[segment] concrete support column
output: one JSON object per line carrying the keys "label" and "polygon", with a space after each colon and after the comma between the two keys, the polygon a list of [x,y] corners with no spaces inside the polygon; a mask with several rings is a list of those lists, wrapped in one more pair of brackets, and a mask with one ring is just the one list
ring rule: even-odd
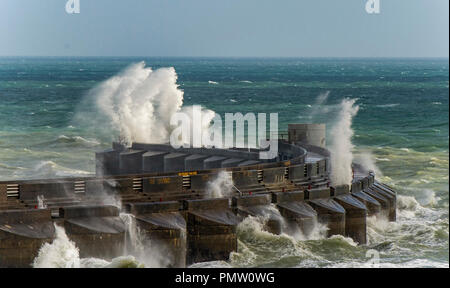
{"label": "concrete support column", "polygon": [[187,232],[187,265],[200,262],[222,260],[228,260],[231,252],[237,251],[237,242],[236,227],[240,220],[230,211],[229,206],[228,199],[208,199],[206,200],[187,200],[183,201],[183,206],[186,214]]}
{"label": "concrete support column", "polygon": [[124,245],[126,228],[123,222],[119,216],[119,209],[114,206],[74,206],[61,208],[59,213],[64,221],[64,227],[69,239],[75,242],[80,251],[80,258],[93,257],[107,259],[122,256]]}
{"label": "concrete support column", "polygon": [[355,198],[348,194],[344,195],[335,196],[334,200],[338,203],[344,208],[346,212],[345,217],[345,236],[352,238],[356,242],[363,245],[367,243],[367,226],[366,224],[367,210],[366,206]]}
{"label": "concrete support column", "polygon": [[[170,201],[170,202],[136,203],[127,205],[127,211],[133,215],[137,226],[144,237],[142,240],[145,248],[152,249],[158,249],[165,252],[165,261],[169,267],[185,267],[186,263],[186,222],[182,215],[179,211],[181,207],[181,203],[177,201]],[[128,247],[132,251],[133,247]]]}

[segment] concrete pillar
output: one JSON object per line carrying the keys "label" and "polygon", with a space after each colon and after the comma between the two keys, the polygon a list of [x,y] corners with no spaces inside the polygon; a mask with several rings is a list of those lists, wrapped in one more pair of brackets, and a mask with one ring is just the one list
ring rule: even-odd
{"label": "concrete pillar", "polygon": [[120,173],[123,174],[138,174],[142,173],[142,166],[143,162],[142,158],[143,154],[147,151],[137,150],[129,150],[120,153]]}
{"label": "concrete pillar", "polygon": [[367,188],[362,191],[374,199],[378,202],[379,202],[381,207],[380,211],[380,215],[384,216],[389,219],[389,216],[391,212],[391,205],[390,201],[381,194],[375,191],[370,188]]}
{"label": "concrete pillar", "polygon": [[120,161],[119,159],[120,151],[112,150],[105,150],[107,151],[98,152],[95,154],[96,162],[96,174],[97,176],[101,176],[116,175],[120,174]]}
{"label": "concrete pillar", "polygon": [[143,173],[160,173],[164,172],[164,156],[169,153],[168,152],[158,151],[148,151],[142,155],[143,169]]}
{"label": "concrete pillar", "polygon": [[227,159],[226,157],[218,156],[214,156],[207,158],[204,162],[204,168],[205,170],[221,168],[222,164],[223,161]]}
{"label": "concrete pillar", "polygon": [[[185,267],[186,263],[186,222],[180,211],[181,203],[177,201],[170,202],[136,203],[127,205],[127,210],[134,215],[136,223],[144,237],[144,246],[150,249],[157,249],[165,251],[165,259],[169,267]],[[132,246],[127,249],[133,249]]]}
{"label": "concrete pillar", "polygon": [[359,192],[355,192],[351,194],[352,196],[356,198],[363,203],[364,203],[368,210],[368,216],[370,216],[368,217],[380,215],[379,214],[381,210],[381,204],[375,199],[364,192],[360,191]]}
{"label": "concrete pillar", "polygon": [[188,156],[185,160],[185,171],[194,171],[203,170],[204,168],[204,160],[210,157],[206,155],[197,154],[196,154]]}
{"label": "concrete pillar", "polygon": [[231,252],[237,251],[237,242],[236,227],[240,220],[233,214],[229,208],[228,199],[205,199],[203,200],[183,200],[183,206],[186,214],[187,224],[187,265],[200,262],[222,260],[228,260]]}
{"label": "concrete pillar", "polygon": [[51,242],[54,237],[55,231],[51,216],[51,209],[37,209],[35,210],[13,211],[0,211],[0,268],[30,268],[34,259],[38,254],[39,250],[44,243]]}
{"label": "concrete pillar", "polygon": [[125,235],[126,228],[123,222],[119,216],[120,211],[117,207],[104,205],[105,206],[77,206],[60,208],[60,215],[64,220],[64,227],[67,234],[70,239],[75,242],[80,251],[80,257],[84,258],[89,257],[93,257],[107,259],[122,256],[124,247]]}
{"label": "concrete pillar", "polygon": [[315,226],[317,219],[317,212],[309,205],[304,201],[304,191],[299,191],[297,192],[284,192],[274,193],[272,197],[273,203],[277,203],[277,207],[281,215],[286,219],[289,224],[294,223],[301,230],[304,235],[308,236],[313,230]]}
{"label": "concrete pillar", "polygon": [[349,194],[335,196],[334,200],[338,203],[344,208],[346,212],[345,217],[345,236],[352,238],[356,242],[363,245],[367,243],[367,229],[366,225],[367,209],[365,205]]}
{"label": "concrete pillar", "polygon": [[164,172],[168,173],[173,172],[179,172],[184,171],[185,167],[185,160],[189,155],[190,154],[175,153],[171,153],[164,156]]}
{"label": "concrete pillar", "polygon": [[389,221],[396,221],[396,196],[389,192],[389,190],[381,186],[373,185],[368,189],[371,189],[377,193],[381,195],[389,201]]}
{"label": "concrete pillar", "polygon": [[289,140],[290,143],[294,143],[301,142],[310,145],[318,146],[324,148],[325,148],[326,142],[325,144],[326,138],[326,124],[288,124],[288,128]]}
{"label": "concrete pillar", "polygon": [[323,198],[319,199],[314,199],[307,201],[316,211],[318,215],[318,220],[322,223],[327,225],[328,229],[328,237],[335,235],[345,235],[345,215],[346,211],[343,207],[333,200],[329,198]]}

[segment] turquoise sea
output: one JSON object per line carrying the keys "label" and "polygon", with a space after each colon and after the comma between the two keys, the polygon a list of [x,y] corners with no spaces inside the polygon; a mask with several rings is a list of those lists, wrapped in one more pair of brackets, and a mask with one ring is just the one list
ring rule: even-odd
{"label": "turquoise sea", "polygon": [[[355,158],[374,166],[380,179],[398,190],[398,222],[369,221],[369,245],[357,246],[350,240],[342,237],[306,239],[299,239],[291,235],[273,235],[262,230],[255,221],[246,221],[238,227],[240,250],[227,262],[200,263],[194,266],[269,267],[359,267],[368,265],[367,250],[374,249],[380,253],[382,267],[449,267],[449,261],[449,72],[449,59],[280,59],[150,58],[0,58],[0,180],[43,178],[73,175],[89,175],[95,171],[94,152],[109,147],[112,140],[118,137],[117,130],[105,128],[110,120],[99,112],[92,100],[97,92],[94,87],[116,75],[131,64],[143,61],[154,70],[163,67],[175,67],[179,87],[184,93],[183,106],[199,104],[222,115],[227,112],[279,113],[280,131],[286,131],[288,123],[319,122],[333,126],[341,100],[345,98],[355,98],[360,109],[353,122]],[[85,117],[96,114],[96,121],[90,121]]]}

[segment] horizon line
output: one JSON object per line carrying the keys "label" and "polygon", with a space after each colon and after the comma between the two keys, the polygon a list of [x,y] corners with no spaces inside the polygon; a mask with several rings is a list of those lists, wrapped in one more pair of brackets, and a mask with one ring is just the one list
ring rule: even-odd
{"label": "horizon line", "polygon": [[440,59],[449,60],[449,56],[170,56],[130,55],[77,55],[0,55],[0,58],[199,58],[222,59]]}

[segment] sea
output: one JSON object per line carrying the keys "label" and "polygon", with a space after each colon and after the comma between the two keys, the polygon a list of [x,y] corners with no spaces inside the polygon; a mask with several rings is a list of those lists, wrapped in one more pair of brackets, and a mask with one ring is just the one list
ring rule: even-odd
{"label": "sea", "polygon": [[[265,231],[260,219],[250,217],[238,226],[238,252],[230,254],[230,261],[195,263],[192,267],[449,267],[449,59],[420,59],[258,58],[207,58],[89,57],[85,58],[37,57],[1,57],[0,62],[0,180],[49,178],[72,176],[88,176],[95,172],[94,152],[107,148],[123,133],[132,139],[150,133],[148,139],[165,137],[166,112],[197,104],[220,115],[227,113],[278,113],[279,131],[286,132],[288,123],[326,123],[328,132],[335,125],[343,99],[351,99],[359,108],[351,123],[354,161],[370,166],[376,173],[378,179],[394,188],[398,193],[397,221],[393,223],[380,219],[368,219],[368,245],[360,245],[342,236],[325,237],[321,226],[311,238],[287,234],[275,235]],[[85,266],[100,267],[122,263],[126,266],[158,266],[157,261],[145,261],[132,254],[112,261],[103,259],[76,259],[77,253],[65,260],[57,255],[58,249],[78,249],[62,234],[60,241],[42,248],[36,264],[63,267]],[[49,257],[58,258],[58,261],[49,261]],[[333,141],[327,134],[327,142]]]}

